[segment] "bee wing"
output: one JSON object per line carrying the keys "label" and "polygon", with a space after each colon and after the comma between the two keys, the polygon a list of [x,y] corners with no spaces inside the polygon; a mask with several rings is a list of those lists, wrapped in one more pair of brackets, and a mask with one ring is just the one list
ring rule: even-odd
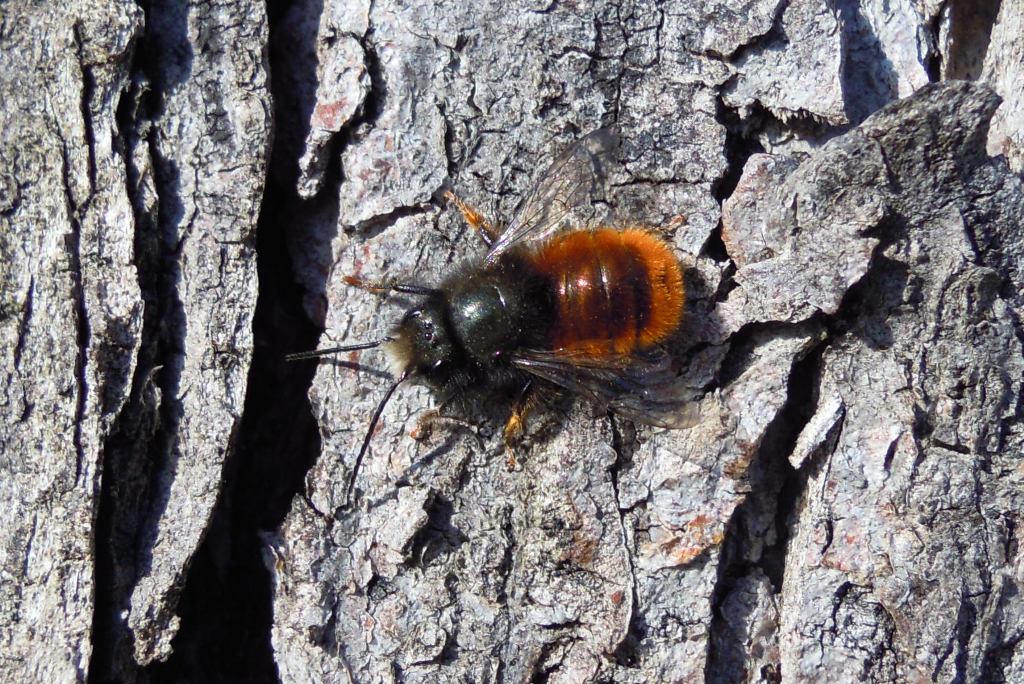
{"label": "bee wing", "polygon": [[662,427],[681,428],[691,427],[699,421],[699,407],[694,389],[683,384],[672,369],[670,356],[659,348],[637,355],[619,355],[596,357],[559,351],[533,350],[520,350],[512,359],[513,365],[537,377],[563,387],[634,421]]}
{"label": "bee wing", "polygon": [[486,258],[487,263],[492,264],[504,253],[513,247],[525,242],[543,240],[558,231],[561,222],[571,210],[580,205],[604,178],[603,160],[608,158],[618,145],[620,139],[611,127],[605,127],[588,134],[576,142],[551,164],[519,206],[510,222],[492,246]]}

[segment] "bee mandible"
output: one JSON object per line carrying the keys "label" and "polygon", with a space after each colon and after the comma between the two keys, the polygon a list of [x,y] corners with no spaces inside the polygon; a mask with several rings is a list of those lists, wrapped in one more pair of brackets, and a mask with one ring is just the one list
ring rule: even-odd
{"label": "bee mandible", "polygon": [[350,503],[359,468],[385,406],[402,382],[416,380],[430,386],[443,405],[473,393],[502,387],[520,390],[504,428],[504,438],[508,448],[522,433],[525,419],[542,389],[561,388],[639,422],[670,427],[686,427],[688,420],[677,393],[670,389],[675,376],[668,353],[660,346],[676,333],[683,316],[685,297],[682,267],[669,244],[645,227],[574,228],[563,221],[604,176],[603,163],[618,146],[618,137],[605,127],[582,138],[555,160],[520,204],[511,221],[500,231],[479,212],[450,193],[446,195],[489,248],[484,258],[460,268],[436,286],[394,282],[371,284],[349,277],[345,282],[373,291],[392,291],[422,297],[384,339],[289,355],[286,359],[297,360],[382,346],[398,375],[375,408],[349,478],[345,501]]}

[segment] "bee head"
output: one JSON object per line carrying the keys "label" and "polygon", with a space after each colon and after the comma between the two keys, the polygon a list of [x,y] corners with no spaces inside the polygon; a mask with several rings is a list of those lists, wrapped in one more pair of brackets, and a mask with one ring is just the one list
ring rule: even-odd
{"label": "bee head", "polygon": [[386,348],[397,373],[406,372],[425,380],[428,384],[441,385],[450,378],[457,365],[459,353],[447,324],[443,300],[432,297],[423,304],[406,312]]}

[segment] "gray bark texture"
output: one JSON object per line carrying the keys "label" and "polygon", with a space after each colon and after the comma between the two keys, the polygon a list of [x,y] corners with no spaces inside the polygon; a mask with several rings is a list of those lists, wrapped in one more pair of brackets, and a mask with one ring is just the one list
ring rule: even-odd
{"label": "gray bark texture", "polygon": [[[59,5],[10,0],[0,7],[0,681],[573,682],[1024,681],[1024,566],[1018,553],[1024,492],[1024,328],[1024,0],[704,0],[693,2],[398,3],[392,0],[245,2],[70,0]],[[383,412],[348,506],[344,494],[371,415],[392,380],[378,349],[307,364],[284,364],[284,353],[381,337],[416,297],[375,295],[347,285],[344,276],[436,282],[482,254],[482,244],[441,196],[449,188],[501,224],[557,154],[588,132],[611,124],[622,138],[598,197],[583,209],[577,225],[649,226],[671,243],[686,271],[686,318],[670,349],[694,419],[687,429],[650,428],[563,397],[535,413],[510,469],[500,431],[511,402],[498,396],[459,409],[456,421],[423,421],[439,400],[423,387],[403,384]]]}

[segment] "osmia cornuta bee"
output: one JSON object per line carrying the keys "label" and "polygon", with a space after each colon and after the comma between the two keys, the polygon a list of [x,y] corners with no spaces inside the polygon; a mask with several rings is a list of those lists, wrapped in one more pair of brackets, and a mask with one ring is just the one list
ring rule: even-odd
{"label": "osmia cornuta bee", "polygon": [[521,434],[525,417],[542,388],[568,390],[638,422],[674,427],[688,424],[675,393],[663,389],[674,379],[669,357],[661,346],[679,328],[685,300],[682,268],[668,243],[641,226],[581,228],[563,225],[566,218],[602,176],[602,163],[619,142],[611,131],[602,128],[581,139],[551,164],[502,231],[497,229],[478,212],[452,195],[447,195],[490,249],[483,259],[463,267],[436,286],[394,282],[370,285],[349,277],[346,282],[374,291],[395,291],[422,297],[422,302],[407,311],[392,332],[381,340],[289,355],[294,360],[384,346],[398,375],[375,409],[351,473],[345,499],[349,502],[360,464],[385,405],[401,383],[412,378],[431,386],[442,405],[473,392],[511,386],[520,392],[503,431],[508,446]]}

